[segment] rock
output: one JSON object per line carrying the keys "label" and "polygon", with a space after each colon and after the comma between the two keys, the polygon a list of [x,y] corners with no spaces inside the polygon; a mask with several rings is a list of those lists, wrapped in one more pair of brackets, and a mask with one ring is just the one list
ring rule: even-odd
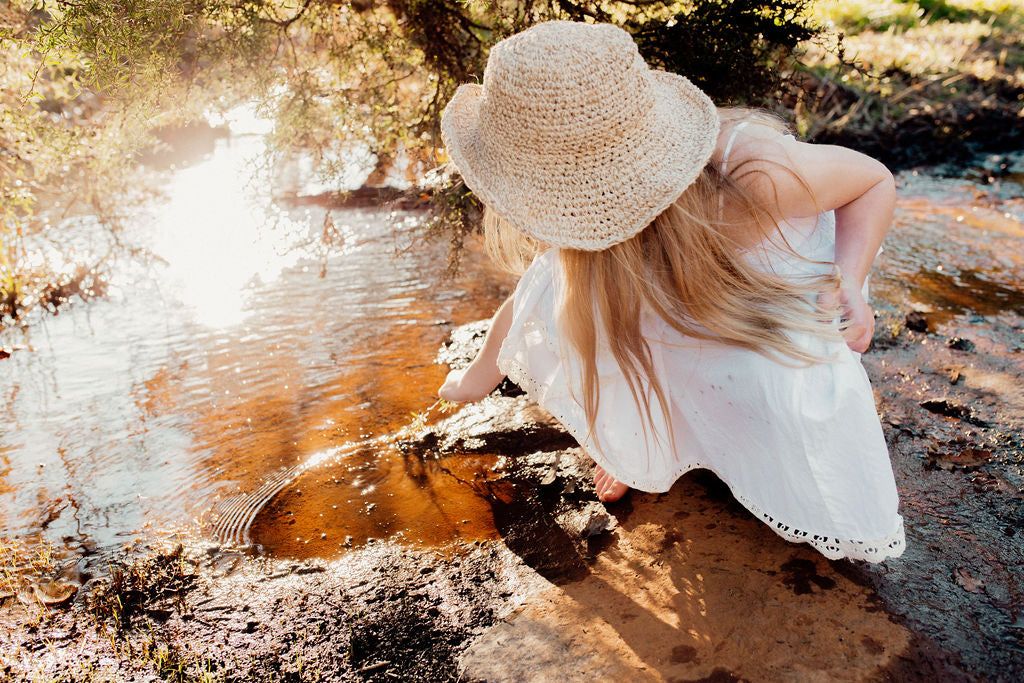
{"label": "rock", "polygon": [[462,368],[467,366],[474,358],[482,345],[487,332],[491,324],[489,320],[482,320],[460,326],[452,330],[449,340],[440,349],[435,361],[440,364],[446,364],[454,368]]}
{"label": "rock", "polygon": [[582,540],[605,532],[615,528],[617,522],[599,502],[592,501],[587,503],[582,507],[569,507],[556,515],[559,525],[571,535]]}
{"label": "rock", "polygon": [[59,581],[40,580],[34,583],[33,588],[33,593],[36,600],[40,603],[48,607],[53,607],[60,606],[70,601],[78,591],[78,586],[67,582]]}
{"label": "rock", "polygon": [[905,324],[908,329],[919,332],[928,332],[928,321],[923,312],[917,311],[910,311],[905,318]]}
{"label": "rock", "polygon": [[953,349],[969,352],[974,351],[976,347],[975,343],[970,340],[956,336],[948,339],[947,338],[946,345]]}
{"label": "rock", "polygon": [[[482,345],[491,324],[489,319],[465,324],[452,330],[450,338],[439,351],[435,361],[440,364],[446,364],[454,369],[465,368],[475,358]],[[496,388],[495,393],[505,396],[519,396],[524,394],[521,388],[506,378]]]}
{"label": "rock", "polygon": [[478,453],[519,455],[526,451],[569,447],[577,444],[558,423],[523,396],[515,397],[491,396],[481,401],[463,406],[452,416],[418,433],[413,437],[398,442],[398,447],[407,453],[422,453],[433,452],[439,454]]}

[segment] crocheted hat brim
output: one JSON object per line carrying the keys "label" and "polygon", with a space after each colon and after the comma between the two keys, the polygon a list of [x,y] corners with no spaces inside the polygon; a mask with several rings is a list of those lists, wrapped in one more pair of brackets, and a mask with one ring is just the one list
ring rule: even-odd
{"label": "crocheted hat brim", "polygon": [[518,152],[514,149],[494,149],[480,129],[479,109],[486,95],[482,86],[474,84],[461,85],[442,115],[442,138],[450,157],[469,188],[500,217],[516,229],[550,246],[591,251],[601,250],[635,236],[672,203],[693,182],[709,160],[716,145],[720,123],[716,107],[704,93],[683,76],[650,69],[656,100],[644,122],[621,136],[575,154],[542,154]]}

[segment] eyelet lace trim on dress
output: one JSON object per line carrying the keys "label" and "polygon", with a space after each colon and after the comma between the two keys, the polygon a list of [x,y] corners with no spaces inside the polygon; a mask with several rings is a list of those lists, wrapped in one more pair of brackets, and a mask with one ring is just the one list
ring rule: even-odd
{"label": "eyelet lace trim on dress", "polygon": [[[756,517],[764,522],[778,535],[790,542],[807,543],[829,559],[842,559],[861,560],[877,563],[889,557],[899,557],[905,549],[905,535],[902,517],[898,516],[899,522],[895,530],[883,538],[864,540],[837,538],[802,530],[775,518],[763,511],[749,499],[733,489],[732,484],[717,472],[714,467],[701,463],[692,463],[680,469],[667,481],[641,480],[622,478],[609,471],[618,481],[638,490],[657,492],[667,491],[679,477],[694,469],[707,469],[715,473],[729,488],[736,500]],[[546,393],[541,385],[530,377],[523,365],[513,358],[499,356],[498,368],[524,390],[530,399],[547,409],[544,399]],[[582,446],[584,436],[572,428],[565,415],[551,412]],[[598,461],[589,450],[583,448],[591,458]]]}

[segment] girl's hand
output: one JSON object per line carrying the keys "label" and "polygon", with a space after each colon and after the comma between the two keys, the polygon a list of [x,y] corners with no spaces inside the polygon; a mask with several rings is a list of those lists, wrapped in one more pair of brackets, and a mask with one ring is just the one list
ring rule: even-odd
{"label": "girl's hand", "polygon": [[872,310],[867,304],[860,288],[844,282],[838,291],[833,294],[823,295],[820,303],[827,308],[836,305],[837,299],[841,317],[841,321],[844,326],[843,336],[851,350],[862,354],[868,349],[873,335],[875,322]]}
{"label": "girl's hand", "polygon": [[492,392],[503,377],[498,376],[496,382],[494,377],[484,377],[482,372],[472,372],[472,366],[469,368],[452,370],[448,375],[444,383],[438,390],[438,396],[445,400],[458,403],[479,401]]}

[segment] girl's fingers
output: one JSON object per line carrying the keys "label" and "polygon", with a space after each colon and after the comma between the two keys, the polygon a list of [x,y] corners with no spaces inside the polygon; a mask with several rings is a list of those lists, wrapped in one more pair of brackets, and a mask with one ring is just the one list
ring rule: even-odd
{"label": "girl's fingers", "polygon": [[860,289],[856,289],[852,288],[841,290],[841,302],[843,313],[843,318],[846,325],[843,331],[843,336],[851,350],[862,354],[869,346],[873,335],[874,325],[874,317],[871,309],[867,304]]}
{"label": "girl's fingers", "polygon": [[463,371],[455,370],[448,373],[445,381],[439,389],[438,394],[439,398],[446,400],[455,402],[459,401],[458,391]]}
{"label": "girl's fingers", "polygon": [[851,350],[861,353],[865,352],[870,345],[874,329],[874,320],[869,309],[861,312],[845,331],[844,336]]}

